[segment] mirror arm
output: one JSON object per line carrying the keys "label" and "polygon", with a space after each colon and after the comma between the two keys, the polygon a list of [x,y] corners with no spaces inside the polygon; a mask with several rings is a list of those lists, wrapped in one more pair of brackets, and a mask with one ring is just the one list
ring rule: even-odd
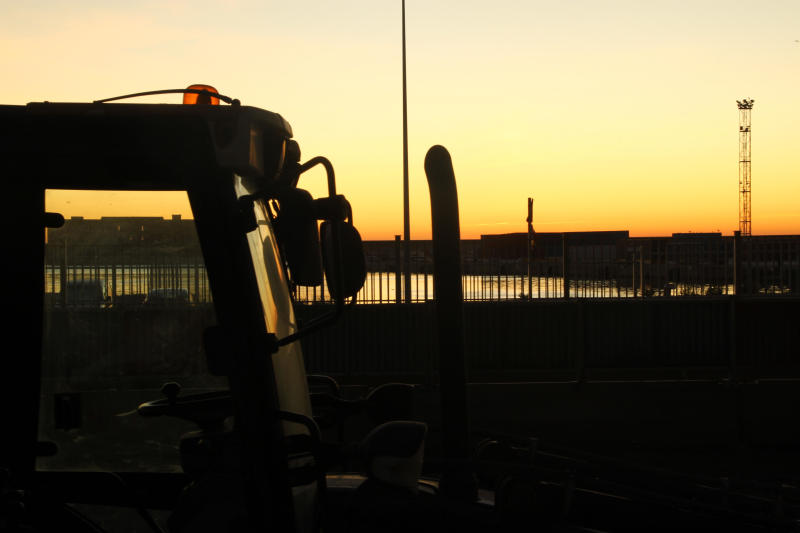
{"label": "mirror arm", "polygon": [[344,303],[340,298],[335,301],[336,306],[335,310],[309,322],[309,323],[294,333],[280,339],[276,342],[278,347],[283,346],[300,339],[311,333],[323,328],[336,322],[343,313]]}
{"label": "mirror arm", "polygon": [[317,156],[300,165],[297,170],[298,176],[304,173],[319,164],[323,165],[326,171],[328,187],[329,197],[334,197],[336,194],[336,187],[334,170],[331,162],[326,158],[322,156]]}
{"label": "mirror arm", "polygon": [[[322,156],[317,156],[300,165],[298,169],[298,175],[300,175],[317,165],[322,165],[325,169],[327,177],[329,199],[333,200],[336,196],[336,190],[335,175],[332,163],[326,158]],[[336,283],[338,294],[343,294],[343,283],[341,269],[342,261],[341,235],[339,226],[334,225],[333,230],[333,243],[335,250],[335,260],[338,266],[337,271],[337,279],[333,281]],[[319,320],[325,319],[326,324],[331,320],[339,319],[344,303],[340,298],[336,300],[336,310],[331,317],[323,317]]]}

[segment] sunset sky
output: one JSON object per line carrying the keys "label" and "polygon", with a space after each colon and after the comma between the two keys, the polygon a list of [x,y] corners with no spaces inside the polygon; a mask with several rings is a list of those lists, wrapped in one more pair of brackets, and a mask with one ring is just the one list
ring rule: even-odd
{"label": "sunset sky", "polygon": [[[406,0],[412,239],[430,237],[430,215],[423,160],[429,146],[442,143],[452,154],[460,195],[462,236],[525,231],[526,197],[534,196],[534,224],[536,231],[629,230],[635,236],[714,231],[728,235],[738,227],[738,99],[752,98],[752,213],[754,234],[800,234],[800,0],[747,2],[711,1],[529,1]],[[390,239],[402,229],[401,0],[304,0],[137,1],[96,0],[16,2],[0,0],[0,104],[22,104],[32,101],[87,101],[134,92],[207,83],[247,104],[278,112],[291,123],[305,159],[325,154],[335,165],[339,190],[352,200],[356,224],[366,239]],[[322,173],[304,181],[322,191]],[[163,96],[157,101],[178,102],[180,97]]]}

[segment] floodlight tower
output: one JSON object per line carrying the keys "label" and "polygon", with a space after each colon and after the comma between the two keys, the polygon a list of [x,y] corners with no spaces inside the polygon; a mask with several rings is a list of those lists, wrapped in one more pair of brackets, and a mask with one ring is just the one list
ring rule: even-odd
{"label": "floodlight tower", "polygon": [[737,102],[740,117],[739,126],[739,226],[740,235],[745,236],[751,236],[751,112],[754,103],[754,99],[745,99]]}

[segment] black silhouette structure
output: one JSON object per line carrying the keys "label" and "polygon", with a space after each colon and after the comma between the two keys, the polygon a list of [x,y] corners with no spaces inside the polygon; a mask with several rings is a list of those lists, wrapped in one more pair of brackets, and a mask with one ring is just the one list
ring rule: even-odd
{"label": "black silhouette structure", "polygon": [[[701,477],[655,470],[574,451],[552,451],[531,435],[493,435],[478,442],[469,430],[460,285],[458,212],[453,165],[444,147],[433,147],[425,159],[432,199],[437,292],[440,413],[420,413],[414,406],[418,392],[413,384],[385,383],[358,397],[347,397],[331,376],[307,376],[299,342],[339,319],[365,280],[364,254],[348,201],[337,192],[332,163],[319,156],[303,162],[290,126],[280,115],[240,104],[204,85],[159,92],[198,95],[186,105],[110,103],[113,99],[86,104],[41,103],[0,107],[0,168],[14,228],[9,228],[8,297],[19,306],[3,323],[4,350],[0,386],[3,431],[0,441],[0,528],[4,531],[419,531],[481,531],[535,529],[567,531],[673,530],[792,530],[798,518],[797,487],[785,483],[773,492],[739,478],[715,484]],[[158,292],[147,264],[119,270],[120,283],[142,283],[153,297],[170,300],[171,304],[104,307],[99,303],[45,307],[45,231],[63,225],[63,214],[46,211],[45,191],[57,190],[186,191],[213,299],[206,303],[202,339],[187,339],[165,325],[166,312],[178,317],[192,303],[188,292]],[[62,320],[72,332],[87,329],[85,317],[101,314],[112,328],[81,337],[108,350],[105,359],[88,358],[69,340],[58,346],[42,345],[43,331]],[[325,278],[335,303],[326,313],[297,324],[290,297],[290,285],[315,285]],[[297,185],[305,172],[319,164],[327,171],[328,196],[316,199]],[[126,356],[127,345],[145,342],[160,356],[143,366]],[[367,428],[359,442],[341,442],[353,421]],[[175,366],[174,361],[203,359],[201,365]],[[171,273],[179,279],[190,276],[180,268]],[[185,349],[192,343],[202,343],[202,351]]]}

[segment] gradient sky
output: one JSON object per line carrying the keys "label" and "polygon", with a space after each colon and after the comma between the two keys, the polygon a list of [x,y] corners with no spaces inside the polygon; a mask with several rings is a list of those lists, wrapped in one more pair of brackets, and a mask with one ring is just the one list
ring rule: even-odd
{"label": "gradient sky", "polygon": [[[430,210],[422,159],[431,144],[444,144],[452,154],[460,195],[462,237],[526,230],[526,197],[534,196],[534,224],[536,231],[629,230],[636,236],[719,230],[728,235],[738,227],[738,98],[755,98],[752,122],[752,205],[754,234],[800,233],[800,0],[766,1],[750,5],[725,1],[433,1],[406,0],[412,239],[430,237]],[[134,92],[207,83],[245,103],[281,113],[292,125],[305,159],[318,155],[328,156],[336,167],[338,187],[353,203],[356,224],[366,239],[386,239],[402,232],[401,4],[399,0],[285,1],[57,1],[15,2],[0,0],[0,104],[21,104],[31,101],[85,101]],[[300,182],[321,191],[322,173]]]}

